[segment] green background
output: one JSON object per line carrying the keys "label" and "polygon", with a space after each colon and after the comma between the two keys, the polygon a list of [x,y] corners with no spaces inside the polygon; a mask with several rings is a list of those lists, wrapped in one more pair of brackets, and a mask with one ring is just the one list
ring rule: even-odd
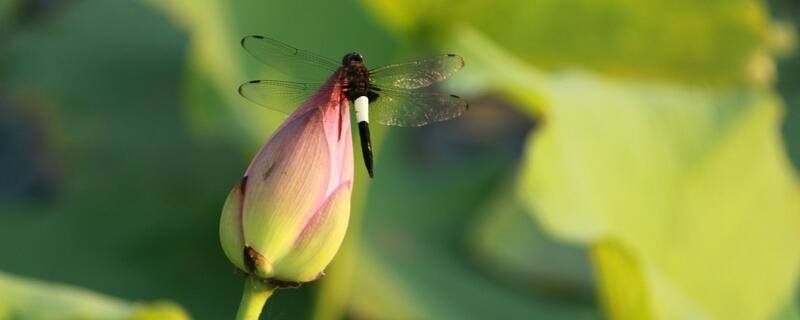
{"label": "green background", "polygon": [[[335,1],[48,1],[0,0],[0,271],[0,319],[91,319],[166,318],[224,319],[233,317],[241,295],[242,280],[222,253],[217,237],[220,209],[227,193],[283,117],[238,97],[236,87],[245,80],[281,77],[240,49],[239,40],[247,34],[263,34],[337,60],[344,52],[360,51],[372,67],[444,52],[463,54],[467,67],[444,88],[470,100],[471,108],[462,118],[418,129],[375,127],[376,177],[370,181],[357,155],[351,227],[344,246],[324,278],[295,290],[279,290],[265,307],[262,318],[449,319],[523,319],[670,318],[679,317],[796,319],[800,194],[796,173],[800,158],[800,62],[792,52],[800,6],[791,1],[540,1]],[[614,263],[601,253],[603,248],[622,251],[625,281],[614,281]]]}

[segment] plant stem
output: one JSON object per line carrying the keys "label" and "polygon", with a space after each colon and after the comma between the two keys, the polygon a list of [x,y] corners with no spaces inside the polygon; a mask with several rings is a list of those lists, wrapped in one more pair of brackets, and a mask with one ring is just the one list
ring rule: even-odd
{"label": "plant stem", "polygon": [[264,305],[276,288],[272,286],[268,286],[248,277],[245,282],[242,298],[235,320],[258,320]]}

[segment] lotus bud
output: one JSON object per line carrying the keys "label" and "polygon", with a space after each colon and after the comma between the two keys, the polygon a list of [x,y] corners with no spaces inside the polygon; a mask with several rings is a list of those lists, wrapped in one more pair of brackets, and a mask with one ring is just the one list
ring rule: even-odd
{"label": "lotus bud", "polygon": [[348,100],[342,94],[334,76],[324,86],[291,114],[272,136],[253,159],[240,182],[235,185],[227,197],[221,214],[220,235],[222,247],[229,260],[241,271],[278,286],[298,285],[318,278],[337,252],[346,232],[349,218],[353,172],[353,158]]}

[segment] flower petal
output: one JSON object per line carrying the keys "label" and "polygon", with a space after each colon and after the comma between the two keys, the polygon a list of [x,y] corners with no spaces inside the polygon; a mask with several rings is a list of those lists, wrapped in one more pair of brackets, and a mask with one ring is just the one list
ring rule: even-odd
{"label": "flower petal", "polygon": [[243,258],[243,252],[244,244],[243,240],[242,223],[243,187],[247,181],[244,177],[240,182],[236,184],[230,192],[223,207],[220,222],[220,241],[224,252],[230,261],[239,269],[245,270]]}
{"label": "flower petal", "polygon": [[310,281],[316,278],[320,273],[330,262],[338,250],[345,235],[349,220],[351,188],[351,182],[347,181],[339,186],[319,209],[308,223],[295,238],[291,252],[275,265],[275,278],[283,280],[291,280],[303,282]]}
{"label": "flower petal", "polygon": [[245,244],[250,246],[270,261],[277,261],[290,250],[298,231],[302,229],[310,213],[323,201],[330,176],[330,157],[325,134],[321,122],[322,112],[318,109],[313,109],[293,119],[278,130],[254,160],[247,172],[248,179],[246,187],[243,219]]}

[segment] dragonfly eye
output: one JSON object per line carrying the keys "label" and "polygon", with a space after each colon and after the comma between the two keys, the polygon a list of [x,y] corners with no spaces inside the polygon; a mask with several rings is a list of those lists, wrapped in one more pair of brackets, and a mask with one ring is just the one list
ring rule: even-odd
{"label": "dragonfly eye", "polygon": [[363,62],[363,56],[359,53],[356,52],[352,52],[347,54],[343,57],[342,64],[345,66],[350,65],[352,61],[353,62]]}

